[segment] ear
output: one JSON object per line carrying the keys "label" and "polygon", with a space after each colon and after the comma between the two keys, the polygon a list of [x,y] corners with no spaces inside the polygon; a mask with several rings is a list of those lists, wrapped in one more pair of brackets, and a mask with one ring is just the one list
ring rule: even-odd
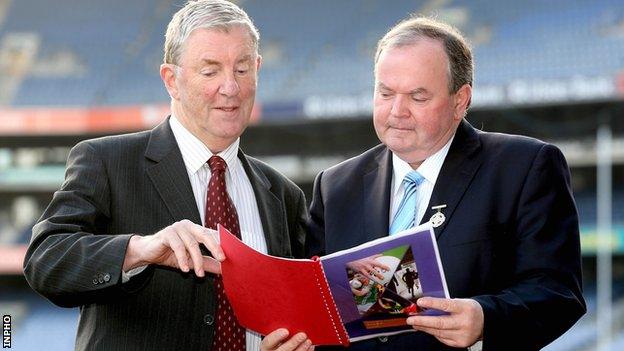
{"label": "ear", "polygon": [[454,116],[456,120],[461,120],[465,115],[472,98],[472,88],[469,84],[464,84],[454,95],[454,104],[455,102],[454,108],[455,116]]}
{"label": "ear", "polygon": [[258,54],[257,56],[256,63],[256,71],[259,72],[262,62],[262,56]]}
{"label": "ear", "polygon": [[176,78],[175,65],[165,63],[160,65],[160,75],[163,82],[171,98],[178,99],[179,94],[178,93]]}

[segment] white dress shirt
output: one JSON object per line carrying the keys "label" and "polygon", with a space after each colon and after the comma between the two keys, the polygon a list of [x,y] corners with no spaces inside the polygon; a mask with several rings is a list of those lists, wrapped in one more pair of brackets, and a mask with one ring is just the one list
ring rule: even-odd
{"label": "white dress shirt", "polygon": [[[227,191],[237,211],[240,226],[242,241],[259,252],[268,253],[261,220],[253,188],[240,160],[237,156],[240,139],[238,139],[217,155],[224,159],[227,165],[225,176]],[[200,215],[203,224],[205,220],[205,209],[207,189],[211,175],[210,169],[207,163],[208,159],[214,155],[203,142],[196,137],[182,125],[173,114],[170,119],[170,125],[183,158]],[[261,335],[247,329],[246,336],[246,350],[260,350]]]}
{"label": "white dress shirt", "polygon": [[[436,181],[454,138],[454,135],[440,150],[426,159],[416,170],[424,177],[424,181],[418,186],[416,193],[416,226],[420,223],[427,209]],[[391,188],[390,211],[390,219],[389,224],[391,225],[393,219],[403,197],[405,192],[405,187],[403,184],[403,180],[408,173],[414,169],[406,162],[393,153],[392,156],[393,172]]]}

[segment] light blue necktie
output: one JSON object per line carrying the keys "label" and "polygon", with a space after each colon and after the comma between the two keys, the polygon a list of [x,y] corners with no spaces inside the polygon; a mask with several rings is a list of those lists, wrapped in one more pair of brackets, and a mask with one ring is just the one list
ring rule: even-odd
{"label": "light blue necktie", "polygon": [[390,228],[390,235],[391,235],[410,228],[414,226],[416,213],[416,192],[419,185],[424,181],[424,177],[417,171],[413,170],[407,174],[403,180],[403,184],[405,188],[405,192],[394,218]]}

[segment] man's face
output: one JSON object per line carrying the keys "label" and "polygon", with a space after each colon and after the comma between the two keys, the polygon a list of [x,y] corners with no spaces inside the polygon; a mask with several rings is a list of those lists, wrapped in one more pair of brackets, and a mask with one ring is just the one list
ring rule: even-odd
{"label": "man's face", "polygon": [[[257,83],[257,74],[260,64],[260,59],[252,43],[251,36],[244,27],[234,26],[227,32],[216,29],[195,29],[184,43],[177,69],[170,65],[174,76],[169,84],[165,81],[173,100],[173,112],[183,125],[199,138],[214,152],[222,151],[243,133],[249,122],[254,102]],[[166,81],[166,75],[161,67],[161,75]]]}
{"label": "man's face", "polygon": [[385,145],[402,159],[415,167],[444,146],[454,133],[465,112],[467,100],[470,94],[470,88],[467,84],[454,94],[449,94],[448,83],[448,60],[441,43],[433,40],[423,39],[411,45],[387,49],[383,51],[378,60],[376,67],[374,103],[374,127],[379,138]]}

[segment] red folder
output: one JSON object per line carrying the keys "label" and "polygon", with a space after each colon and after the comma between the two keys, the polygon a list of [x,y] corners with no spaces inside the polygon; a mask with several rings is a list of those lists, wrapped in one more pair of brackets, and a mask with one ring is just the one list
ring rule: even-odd
{"label": "red folder", "polygon": [[265,335],[279,328],[287,328],[292,336],[298,332],[305,332],[314,345],[349,345],[349,339],[332,296],[320,261],[314,260],[280,258],[259,253],[243,243],[223,227],[219,226],[220,243],[227,259],[221,263],[224,288],[236,316],[242,326]]}

